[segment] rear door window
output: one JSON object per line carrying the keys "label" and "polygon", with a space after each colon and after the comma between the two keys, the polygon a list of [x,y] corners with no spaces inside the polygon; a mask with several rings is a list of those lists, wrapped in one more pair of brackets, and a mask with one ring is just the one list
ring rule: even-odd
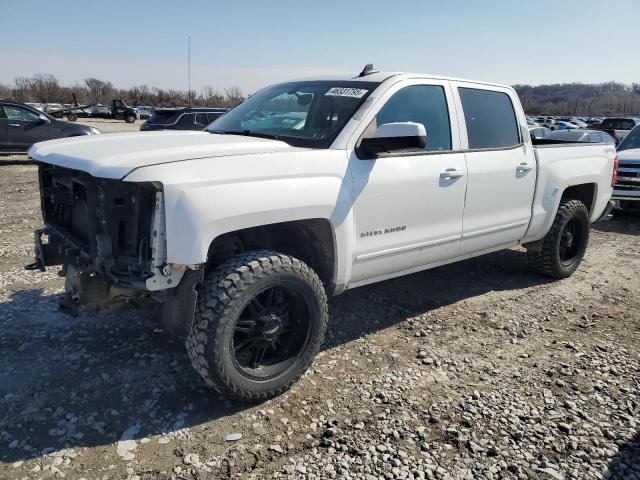
{"label": "rear door window", "polygon": [[620,119],[616,128],[616,129],[625,130],[630,130],[634,128],[635,124],[633,120],[625,119]]}
{"label": "rear door window", "polygon": [[492,149],[512,147],[520,144],[520,139],[518,125],[514,109],[510,98],[506,93],[486,90],[458,87],[465,118],[470,149]]}
{"label": "rear door window", "polygon": [[186,113],[181,116],[181,117],[178,122],[179,125],[189,127],[193,125],[194,123],[194,119],[195,115],[192,113]]}
{"label": "rear door window", "polygon": [[203,125],[203,127],[209,125],[207,124],[211,123],[208,119],[207,114],[203,113],[197,113],[195,117],[195,123]]}

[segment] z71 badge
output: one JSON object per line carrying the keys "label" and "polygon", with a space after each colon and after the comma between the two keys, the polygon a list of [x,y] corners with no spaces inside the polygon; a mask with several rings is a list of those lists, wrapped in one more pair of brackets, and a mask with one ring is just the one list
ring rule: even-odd
{"label": "z71 badge", "polygon": [[362,238],[381,235],[391,233],[402,231],[406,230],[406,226],[398,226],[396,227],[392,227],[381,229],[370,231],[363,232],[360,234],[360,238]]}

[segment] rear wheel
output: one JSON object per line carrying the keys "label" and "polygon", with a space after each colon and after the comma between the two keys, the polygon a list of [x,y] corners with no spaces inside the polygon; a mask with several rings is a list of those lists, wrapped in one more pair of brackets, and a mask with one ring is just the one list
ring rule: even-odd
{"label": "rear wheel", "polygon": [[134,123],[136,119],[136,116],[133,114],[127,114],[125,117],[126,124],[127,123]]}
{"label": "rear wheel", "polygon": [[78,117],[78,116],[76,113],[72,112],[67,115],[67,117],[68,121],[73,122],[77,121]]}
{"label": "rear wheel", "polygon": [[529,266],[536,272],[549,277],[559,279],[568,277],[577,269],[584,256],[588,242],[589,234],[589,217],[587,208],[583,203],[577,200],[566,199],[562,201],[551,228],[543,240],[542,246],[539,251],[528,250],[527,253]]}
{"label": "rear wheel", "polygon": [[208,385],[230,398],[242,401],[259,401],[273,397],[285,391],[307,370],[321,346],[327,326],[327,299],[322,283],[314,271],[301,261],[289,256],[270,251],[256,251],[237,256],[210,273],[199,295],[193,323],[185,344],[193,365]]}

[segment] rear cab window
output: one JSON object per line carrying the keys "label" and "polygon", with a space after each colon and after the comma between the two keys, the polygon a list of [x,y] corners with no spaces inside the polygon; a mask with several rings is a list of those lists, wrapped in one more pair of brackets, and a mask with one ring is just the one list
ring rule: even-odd
{"label": "rear cab window", "polygon": [[459,93],[464,115],[468,138],[468,148],[472,150],[483,149],[500,149],[514,147],[521,144],[519,129],[514,107],[508,94],[499,91],[462,87],[458,87]]}
{"label": "rear cab window", "polygon": [[183,112],[167,111],[155,111],[150,117],[147,122],[150,124],[163,125],[168,125],[176,123],[182,113]]}

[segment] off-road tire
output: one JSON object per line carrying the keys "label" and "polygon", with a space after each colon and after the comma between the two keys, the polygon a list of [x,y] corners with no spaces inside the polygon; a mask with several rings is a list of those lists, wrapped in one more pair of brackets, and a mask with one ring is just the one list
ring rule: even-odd
{"label": "off-road tire", "polygon": [[[209,386],[228,398],[245,402],[259,402],[279,395],[290,388],[308,368],[321,347],[327,327],[328,315],[327,297],[322,283],[315,272],[303,262],[295,258],[273,251],[262,250],[239,254],[210,272],[199,290],[195,314],[190,330],[185,341],[187,352],[195,369]],[[309,313],[310,325],[308,341],[294,364],[280,376],[266,381],[257,381],[243,376],[234,365],[233,354],[228,346],[233,334],[236,321],[250,297],[277,281],[297,281],[301,288],[306,289],[313,306]]]}
{"label": "off-road tire", "polygon": [[136,116],[132,114],[129,114],[124,117],[126,123],[134,123],[136,119]]}
{"label": "off-road tire", "polygon": [[[556,279],[567,278],[577,269],[583,258],[588,244],[589,234],[589,214],[585,205],[580,200],[564,199],[560,205],[551,228],[543,240],[540,251],[528,250],[527,254],[528,264],[533,271],[545,276]],[[565,227],[572,219],[576,219],[584,229],[584,236],[577,255],[570,265],[563,264],[560,257],[560,245],[561,237]]]}

